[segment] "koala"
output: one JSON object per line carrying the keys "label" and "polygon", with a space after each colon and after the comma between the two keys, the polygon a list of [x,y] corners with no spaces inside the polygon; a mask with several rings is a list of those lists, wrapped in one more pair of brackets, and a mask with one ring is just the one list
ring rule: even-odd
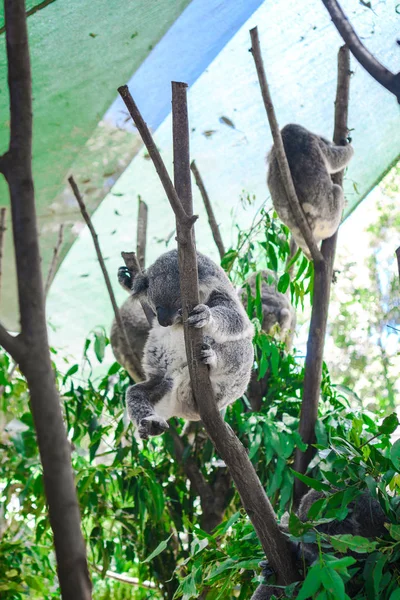
{"label": "koala", "polygon": [[[142,359],[144,347],[148,337],[150,327],[140,303],[136,302],[131,296],[121,305],[120,310],[121,318],[131,345],[132,355],[130,360],[126,357],[125,340],[118,327],[116,320],[114,318],[111,328],[110,337],[110,341],[115,358],[128,372],[131,377],[136,381],[138,376],[143,379]],[[133,366],[130,362],[133,361]]]}
{"label": "koala", "polygon": [[[384,535],[387,531],[384,525],[388,520],[379,502],[373,497],[369,491],[365,491],[352,502],[348,505],[349,513],[342,521],[335,520],[327,523],[316,526],[316,530],[327,535],[338,535],[347,534],[356,535],[368,538],[376,538]],[[308,521],[308,513],[312,505],[318,500],[325,497],[323,493],[315,490],[310,490],[301,500],[298,510],[298,517],[303,522]],[[299,549],[301,554],[307,564],[311,564],[319,557],[319,551],[317,543],[302,543]]]}
{"label": "koala", "polygon": [[[379,502],[373,498],[369,491],[365,491],[349,504],[349,514],[341,521],[336,520],[316,526],[316,530],[331,536],[347,534],[356,535],[368,538],[375,538],[383,536],[387,531],[384,524],[388,520]],[[303,559],[307,565],[313,564],[319,557],[318,543],[293,543],[292,546],[301,569]],[[323,493],[312,489],[301,500],[297,513],[299,518],[303,523],[308,521],[308,513],[312,505],[318,500],[325,497]],[[258,586],[250,600],[269,600],[274,594],[278,599],[285,589],[269,585],[265,583]],[[262,568],[262,573],[266,581],[274,573],[267,560],[259,563]],[[288,520],[282,518],[280,527],[283,532],[288,533]],[[357,553],[349,553],[357,558]]]}
{"label": "koala", "polygon": [[[276,274],[268,270],[264,270],[260,272],[262,277],[261,287],[262,315],[263,313],[262,329],[270,335],[285,343],[286,348],[289,352],[292,346],[296,323],[296,313],[294,307],[291,305],[288,291],[284,294],[277,291],[277,283]],[[262,399],[268,390],[269,372],[259,381],[257,371],[253,370],[247,394],[252,410],[257,412],[261,409]],[[256,281],[257,273],[255,273],[247,280],[252,296],[256,297]],[[241,291],[242,300],[244,305],[247,306],[247,285],[244,285]]]}
{"label": "koala", "polygon": [[[311,230],[317,243],[332,236],[339,227],[345,202],[342,188],[338,185],[332,183],[330,175],[343,169],[350,161],[354,152],[353,147],[344,140],[342,145],[338,146],[322,137],[310,132],[302,126],[295,124],[288,124],[281,131],[282,138],[294,185],[299,202],[304,212]],[[290,228],[295,241],[309,259],[309,250],[297,224],[289,203],[281,176],[274,146],[268,156],[268,170],[267,181],[273,205],[281,221]]]}
{"label": "koala", "polygon": [[[268,270],[261,270],[261,296],[263,320],[262,321],[262,329],[267,333],[274,336],[285,344],[289,351],[293,341],[293,337],[296,324],[296,312],[290,301],[289,291],[284,294],[277,291],[277,279],[276,274]],[[253,273],[248,279],[246,283],[250,286],[252,296],[256,297],[256,283],[257,273]],[[247,304],[247,290],[245,285],[242,289],[242,298],[245,305]]]}
{"label": "koala", "polygon": [[[125,266],[119,269],[120,284],[130,289],[133,298],[144,300],[150,307],[156,316],[145,345],[142,363],[146,380],[127,389],[126,400],[129,416],[138,429],[139,436],[143,439],[162,434],[168,427],[167,420],[175,415],[191,421],[201,420],[192,392],[184,340],[177,249],[161,255],[146,271],[132,279],[129,271]],[[253,327],[234,289],[224,271],[205,255],[197,253],[200,304],[193,309],[188,318],[189,326],[203,329],[204,336],[199,358],[204,363],[208,365],[210,378],[218,409],[221,410],[241,396],[247,388],[254,359],[252,340],[254,333]]]}

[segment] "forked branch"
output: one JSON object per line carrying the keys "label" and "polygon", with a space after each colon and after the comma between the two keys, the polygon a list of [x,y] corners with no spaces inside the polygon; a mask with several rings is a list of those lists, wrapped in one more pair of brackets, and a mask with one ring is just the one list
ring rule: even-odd
{"label": "forked branch", "polygon": [[[175,187],[164,186],[177,219],[179,266],[186,349],[193,392],[205,428],[217,451],[228,467],[241,497],[245,509],[254,526],[266,554],[282,585],[288,584],[298,579],[298,574],[294,565],[290,549],[285,538],[278,528],[275,515],[246,451],[229,426],[225,424],[217,408],[206,365],[198,361],[199,349],[202,342],[202,336],[200,330],[188,327],[186,321],[187,314],[199,301],[198,291],[197,258],[194,242],[190,176],[189,145],[189,135],[186,98],[186,84],[173,83],[173,122]],[[166,173],[165,165],[160,169],[161,158],[147,129],[143,140],[159,174]],[[125,85],[122,97],[138,128],[143,121],[136,106],[134,111],[130,110],[133,102]]]}
{"label": "forked branch", "polygon": [[251,49],[256,68],[263,99],[273,139],[276,155],[281,176],[289,202],[291,208],[298,226],[306,243],[315,265],[323,261],[323,257],[316,243],[296,194],[279,127],[276,117],[268,85],[261,52],[257,26],[250,31],[252,45]]}
{"label": "forked branch", "polygon": [[357,60],[374,79],[389,91],[395,95],[400,104],[400,73],[394,74],[381,64],[369,51],[362,43],[342,9],[337,0],[322,0],[331,17],[334,24],[349,49]]}

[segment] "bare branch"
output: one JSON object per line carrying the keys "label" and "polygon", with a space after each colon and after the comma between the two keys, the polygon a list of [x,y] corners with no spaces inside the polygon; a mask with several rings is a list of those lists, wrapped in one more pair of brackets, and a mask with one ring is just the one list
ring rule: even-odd
{"label": "bare branch", "polygon": [[[117,581],[130,585],[147,589],[157,589],[157,585],[153,582],[146,580],[142,582],[138,578],[119,574],[114,572],[108,569],[105,574],[108,577]],[[96,571],[101,574],[103,573],[103,569],[93,564],[89,565]]]}
{"label": "bare branch", "polygon": [[0,344],[11,356],[15,362],[19,363],[22,359],[24,354],[25,348],[22,340],[20,336],[12,336],[0,323]]}
{"label": "bare branch", "polygon": [[111,302],[118,327],[123,337],[125,348],[125,354],[126,358],[129,363],[129,369],[132,373],[137,381],[140,381],[142,378],[141,374],[137,372],[136,363],[133,357],[133,353],[121,316],[115,297],[114,293],[105,263],[103,258],[98,239],[98,237],[86,208],[85,204],[73,176],[69,176],[68,180],[81,211],[81,213],[88,227],[92,237],[96,253],[103,275],[106,286]]}
{"label": "bare branch", "polygon": [[[202,341],[202,335],[199,329],[188,327],[186,320],[189,310],[199,302],[197,260],[193,231],[193,227],[181,222],[177,218],[179,266],[186,349],[193,392],[205,428],[217,451],[229,469],[241,497],[243,505],[252,522],[266,554],[281,583],[287,584],[298,579],[298,574],[292,560],[292,555],[285,538],[278,528],[275,515],[246,451],[229,426],[225,424],[217,408],[206,365],[198,361],[199,351]],[[186,84],[172,82],[173,143],[174,147],[174,173],[176,190],[182,201],[186,215],[191,216],[192,210],[189,151],[189,133],[186,98]]]}
{"label": "bare branch", "polygon": [[6,212],[6,208],[2,207],[0,211],[0,288],[1,290],[2,276],[2,263],[3,259],[4,243],[4,234],[6,230],[5,223]]}
{"label": "bare branch", "polygon": [[316,243],[307,221],[306,217],[298,200],[291,175],[289,166],[284,148],[282,139],[269,90],[261,53],[257,26],[250,31],[252,45],[251,49],[256,68],[263,99],[273,139],[277,159],[281,176],[289,202],[297,224],[306,243],[315,264],[319,263],[323,261],[323,257]]}
{"label": "bare branch", "polygon": [[[132,280],[136,275],[141,273],[141,268],[137,257],[134,252],[121,252],[121,255],[124,261],[126,266],[129,270],[131,274]],[[141,305],[150,327],[152,326],[154,315],[151,309],[144,301],[140,301]]]}
{"label": "bare branch", "polygon": [[183,223],[189,227],[198,218],[194,216],[189,217],[186,215],[181,203],[157,148],[149,130],[140,113],[129,91],[128,86],[124,85],[117,89],[122,98],[139,132],[153,162],[176,217]]}
{"label": "bare branch", "polygon": [[59,232],[57,241],[56,245],[53,250],[53,255],[52,259],[45,284],[45,288],[44,293],[46,298],[47,296],[57,268],[58,259],[61,247],[63,240],[63,236],[64,226],[62,223],[59,228]]}
{"label": "bare branch", "polygon": [[87,565],[85,545],[80,527],[80,515],[71,463],[70,445],[67,438],[62,416],[59,397],[55,382],[48,345],[43,284],[38,240],[32,170],[32,110],[30,62],[24,0],[4,0],[8,66],[8,80],[10,99],[10,146],[5,160],[3,155],[1,167],[6,177],[10,192],[21,324],[21,338],[18,342],[7,333],[4,328],[0,328],[0,338],[5,345],[11,344],[9,348],[27,380],[30,393],[30,405],[33,417],[43,469],[44,484],[49,510],[50,523],[53,531],[59,583],[63,600],[91,600],[91,586]]}
{"label": "bare branch", "polygon": [[399,246],[396,250],[396,254],[398,266],[399,279],[400,277],[400,248]]}
{"label": "bare branch", "polygon": [[208,217],[209,224],[211,229],[214,240],[219,252],[221,260],[225,254],[225,250],[221,235],[219,229],[219,227],[216,221],[212,205],[200,173],[194,160],[191,163],[190,167],[195,178],[196,183],[200,191],[206,210]]}
{"label": "bare branch", "polygon": [[148,209],[147,204],[143,201],[139,194],[138,199],[138,210],[137,233],[137,243],[136,252],[138,261],[141,269],[145,269],[145,258],[147,238],[147,229]]}
{"label": "bare branch", "polygon": [[[304,442],[308,444],[308,448],[304,453],[296,449],[294,469],[304,474],[316,450],[311,446],[315,441],[315,427],[318,415],[318,410],[322,373],[322,365],[329,305],[331,284],[338,232],[332,237],[323,241],[321,249],[325,261],[315,266],[314,283],[314,296],[306,356],[304,380],[304,388],[299,427],[300,434]],[[337,91],[335,103],[335,117],[334,142],[338,144],[347,137],[348,131],[347,125],[350,77],[350,55],[347,46],[342,46],[338,54],[338,68]],[[295,480],[295,504],[299,503],[307,488],[300,480]],[[343,171],[332,176],[334,183],[343,186]]]}
{"label": "bare branch", "polygon": [[381,64],[369,51],[362,43],[342,9],[337,0],[322,0],[331,17],[333,22],[344,41],[356,59],[374,79],[389,91],[395,95],[400,104],[400,73],[394,74]]}
{"label": "bare branch", "polygon": [[[26,12],[26,17],[28,17],[34,14],[40,10],[44,8],[55,1],[56,0],[43,0],[43,1],[39,3],[34,5],[32,8],[27,11]],[[0,28],[0,35],[5,32],[5,26],[4,26]]]}

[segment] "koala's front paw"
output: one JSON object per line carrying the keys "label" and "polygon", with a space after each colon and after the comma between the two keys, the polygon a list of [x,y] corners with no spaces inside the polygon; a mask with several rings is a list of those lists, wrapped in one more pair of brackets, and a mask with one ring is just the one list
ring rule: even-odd
{"label": "koala's front paw", "polygon": [[216,354],[209,344],[203,344],[200,351],[200,359],[203,363],[212,366],[210,365],[215,365],[216,361]]}
{"label": "koala's front paw", "polygon": [[140,422],[138,429],[138,432],[141,439],[147,439],[150,437],[160,435],[169,428],[168,424],[165,420],[160,417],[156,415],[151,415],[151,416],[143,418]]}
{"label": "koala's front paw", "polygon": [[211,311],[209,307],[203,304],[199,304],[192,310],[188,317],[187,321],[189,325],[195,327],[199,328],[203,328],[211,322],[212,318]]}
{"label": "koala's front paw", "polygon": [[123,266],[118,269],[118,280],[121,286],[126,290],[131,291],[132,287],[132,278],[130,270],[125,266]]}

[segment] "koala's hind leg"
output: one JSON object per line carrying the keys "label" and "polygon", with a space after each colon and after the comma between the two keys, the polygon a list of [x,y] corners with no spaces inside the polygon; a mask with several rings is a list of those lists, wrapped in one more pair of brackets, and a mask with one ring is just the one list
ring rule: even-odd
{"label": "koala's hind leg", "polygon": [[172,379],[161,378],[153,378],[138,384],[129,387],[126,396],[126,401],[129,417],[137,427],[141,439],[146,439],[150,436],[154,436],[162,434],[168,427],[167,422],[156,414],[154,405],[162,399],[172,388]]}
{"label": "koala's hind leg", "polygon": [[349,144],[342,146],[322,144],[321,143],[320,147],[325,158],[327,164],[327,168],[329,173],[335,173],[343,169],[350,161],[354,153],[353,147]]}

